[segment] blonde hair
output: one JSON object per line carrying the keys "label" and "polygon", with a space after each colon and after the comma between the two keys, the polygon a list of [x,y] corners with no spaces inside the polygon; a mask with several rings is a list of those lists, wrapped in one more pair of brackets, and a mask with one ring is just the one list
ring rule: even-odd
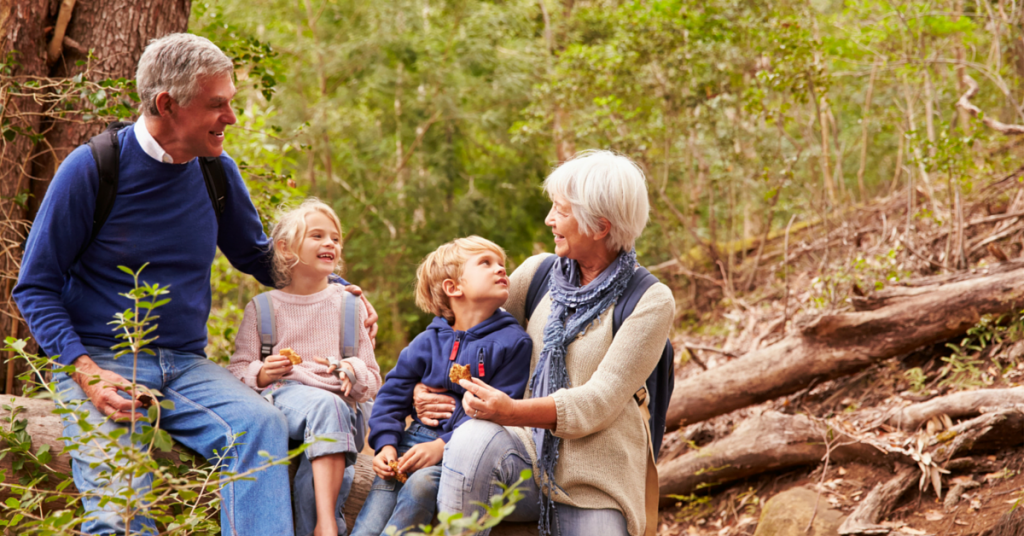
{"label": "blonde hair", "polygon": [[557,195],[563,197],[570,204],[582,234],[590,236],[600,229],[600,218],[606,218],[612,227],[605,241],[609,249],[616,252],[631,249],[647,224],[649,216],[649,205],[646,179],[638,165],[628,158],[608,151],[598,150],[585,150],[557,168],[545,179],[544,189],[551,196]]}
{"label": "blonde hair", "polygon": [[425,312],[440,316],[450,322],[454,322],[454,314],[451,308],[450,300],[443,288],[443,282],[448,279],[458,281],[462,276],[466,262],[472,256],[487,252],[494,252],[505,262],[506,257],[503,249],[495,243],[481,237],[473,235],[468,237],[456,239],[441,246],[427,256],[417,269],[416,305]]}
{"label": "blonde hair", "polygon": [[[279,289],[287,286],[291,281],[291,271],[300,261],[297,254],[301,247],[306,235],[306,216],[318,212],[325,215],[333,222],[337,229],[341,240],[342,228],[339,219],[331,207],[315,198],[308,198],[295,208],[284,212],[280,215],[271,233],[271,239],[273,246],[273,253],[272,272],[275,284]],[[290,257],[277,245],[280,241],[284,241],[289,251],[296,253]],[[339,254],[336,260],[335,272],[339,271],[342,265],[339,245]]]}

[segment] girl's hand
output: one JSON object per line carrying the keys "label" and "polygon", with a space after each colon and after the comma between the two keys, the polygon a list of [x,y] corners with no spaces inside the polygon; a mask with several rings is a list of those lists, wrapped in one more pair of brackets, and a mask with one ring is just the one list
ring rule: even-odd
{"label": "girl's hand", "polygon": [[281,355],[272,355],[267,358],[259,372],[257,378],[257,385],[262,388],[279,379],[289,374],[292,370],[293,366],[289,358]]}
{"label": "girl's hand", "polygon": [[396,475],[389,466],[389,462],[397,460],[397,452],[394,446],[389,445],[382,448],[378,454],[374,456],[373,463],[373,469],[375,473],[383,479],[388,479],[392,478]]}
{"label": "girl's hand", "polygon": [[337,376],[341,382],[341,391],[344,396],[349,396],[353,387],[352,382],[349,377],[355,377],[355,371],[353,366],[346,362],[341,362],[340,368],[348,371],[348,375],[344,373],[336,374],[339,369],[337,365],[322,357],[316,356],[313,361],[323,365],[328,366],[328,373]]}
{"label": "girl's hand", "polygon": [[436,440],[415,445],[399,460],[399,471],[406,474],[410,474],[422,468],[433,466],[440,462],[443,456],[445,443],[441,438]]}
{"label": "girl's hand", "polygon": [[472,378],[472,381],[463,379],[459,381],[460,386],[466,389],[462,402],[466,414],[475,419],[487,420],[502,425],[508,425],[514,412],[514,401],[505,393],[488,385],[476,378]]}

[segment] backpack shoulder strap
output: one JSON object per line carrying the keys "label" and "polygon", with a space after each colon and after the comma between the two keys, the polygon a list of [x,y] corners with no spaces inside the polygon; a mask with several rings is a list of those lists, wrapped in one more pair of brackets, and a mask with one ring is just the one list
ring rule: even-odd
{"label": "backpack shoulder strap", "polygon": [[348,292],[342,292],[342,303],[340,323],[341,334],[340,339],[342,347],[341,358],[345,358],[358,356],[359,333],[357,324],[359,317],[357,308],[360,298]]}
{"label": "backpack shoulder strap", "polygon": [[650,287],[659,282],[658,278],[652,274],[645,268],[641,266],[636,269],[625,290],[622,296],[616,304],[613,313],[613,336],[618,330],[622,323],[630,316],[645,293]]}
{"label": "backpack shoulder strap", "polygon": [[274,311],[270,297],[269,292],[265,292],[256,296],[254,300],[256,307],[257,315],[257,319],[260,335],[260,359],[263,361],[272,354],[273,348],[277,341],[276,320],[275,321]]}
{"label": "backpack shoulder strap", "polygon": [[93,227],[89,242],[90,243],[95,239],[111,212],[116,197],[119,179],[119,157],[120,147],[117,129],[108,129],[91,138],[88,143],[96,165],[99,179],[95,209],[93,217]]}
{"label": "backpack shoulder strap", "polygon": [[199,163],[202,170],[208,193],[210,199],[216,214],[218,222],[225,209],[227,188],[227,180],[225,171],[222,163],[219,157],[199,157]]}
{"label": "backpack shoulder strap", "polygon": [[525,318],[529,320],[543,296],[548,292],[550,277],[552,268],[558,255],[551,254],[544,258],[541,262],[530,283],[526,297]]}

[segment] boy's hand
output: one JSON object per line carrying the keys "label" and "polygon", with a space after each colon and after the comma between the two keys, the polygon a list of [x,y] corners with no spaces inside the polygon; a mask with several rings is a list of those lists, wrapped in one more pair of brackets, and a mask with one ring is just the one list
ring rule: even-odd
{"label": "boy's hand", "polygon": [[[353,366],[346,362],[341,362],[340,366],[322,357],[316,356],[313,361],[323,365],[328,366],[328,373],[333,374],[338,377],[341,383],[341,391],[344,396],[349,397],[353,386],[350,378],[355,378],[355,372]],[[339,369],[348,371],[347,375],[346,373],[335,374]]]}
{"label": "boy's hand", "polygon": [[378,454],[374,456],[373,463],[373,469],[377,475],[384,479],[394,478],[395,474],[389,466],[389,462],[397,460],[397,452],[394,446],[389,445],[382,448]]}
{"label": "boy's hand", "polygon": [[411,448],[399,461],[399,471],[409,474],[423,468],[435,465],[441,461],[444,451],[445,443],[441,438],[436,440],[416,445]]}
{"label": "boy's hand", "polygon": [[414,388],[413,397],[414,408],[419,419],[426,426],[439,426],[439,419],[446,419],[451,417],[455,409],[455,400],[451,397],[442,393],[447,390],[440,388],[432,388],[419,382]]}
{"label": "boy's hand", "polygon": [[281,355],[272,355],[268,356],[257,376],[257,385],[262,388],[292,372],[293,366],[289,358]]}

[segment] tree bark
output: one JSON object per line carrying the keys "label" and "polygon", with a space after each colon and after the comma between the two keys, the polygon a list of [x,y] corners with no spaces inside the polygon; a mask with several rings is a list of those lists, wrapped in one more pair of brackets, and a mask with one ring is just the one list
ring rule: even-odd
{"label": "tree bark", "polygon": [[1003,314],[1019,308],[1024,304],[1024,288],[1018,283],[1024,275],[1024,269],[1018,269],[922,289],[914,289],[917,294],[889,297],[884,306],[872,310],[820,316],[808,322],[776,344],[748,354],[722,366],[684,380],[676,385],[667,416],[668,430],[674,429],[798,391],[814,381],[828,380],[861,370],[879,361],[962,334],[985,314]]}
{"label": "tree bark", "polygon": [[954,419],[979,415],[984,408],[1004,406],[1011,406],[1017,404],[1024,405],[1024,387],[1003,389],[985,389],[974,391],[963,391],[906,407],[902,409],[887,420],[890,425],[909,431],[915,430],[933,417],[940,415],[946,415]]}

